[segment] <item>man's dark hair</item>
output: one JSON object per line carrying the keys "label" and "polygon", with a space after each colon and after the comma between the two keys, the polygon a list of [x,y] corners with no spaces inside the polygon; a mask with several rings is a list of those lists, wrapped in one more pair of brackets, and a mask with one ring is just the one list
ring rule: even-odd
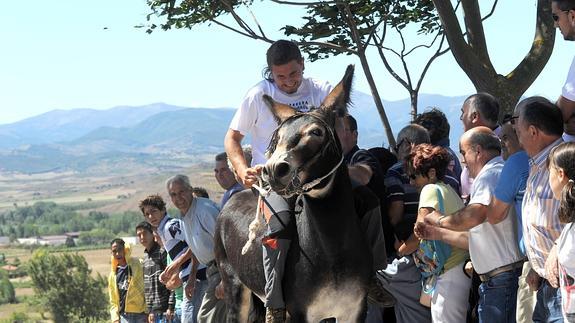
{"label": "man's dark hair", "polygon": [[193,187],[192,190],[192,192],[195,196],[200,197],[209,198],[209,195],[206,189],[202,187]]}
{"label": "man's dark hair", "polygon": [[560,10],[566,11],[571,10],[575,10],[575,0],[552,0],[552,2],[555,2]]}
{"label": "man's dark hair", "polygon": [[215,160],[216,162],[221,161],[227,161],[227,156],[226,152],[221,152],[223,153],[220,153],[215,156]]}
{"label": "man's dark hair", "polygon": [[548,135],[562,136],[563,132],[563,120],[561,110],[553,103],[544,97],[538,96],[532,96],[520,102],[517,107],[520,115],[522,116],[527,125],[532,125],[544,133]]}
{"label": "man's dark hair", "polygon": [[139,206],[140,209],[143,215],[144,212],[144,207],[147,206],[151,206],[156,208],[159,210],[165,210],[166,205],[161,196],[157,194],[153,194],[155,195],[150,195],[148,196],[144,199],[140,201]]}
{"label": "man's dark hair", "polygon": [[111,245],[116,244],[122,247],[123,249],[125,246],[125,241],[123,239],[119,238],[116,238],[111,241],[110,246],[113,246]]}
{"label": "man's dark hair", "polygon": [[136,232],[141,229],[141,230],[145,230],[151,233],[153,233],[153,229],[151,225],[151,224],[146,221],[142,221],[144,222],[140,222],[136,227]]}
{"label": "man's dark hair", "polygon": [[479,112],[479,113],[484,120],[489,123],[489,126],[493,128],[497,125],[499,116],[500,106],[498,100],[492,95],[488,93],[483,92],[472,95],[465,100],[464,104],[469,104],[471,108]]}
{"label": "man's dark hair", "polygon": [[283,65],[295,60],[299,61],[303,61],[303,58],[297,44],[292,41],[286,40],[278,40],[271,45],[267,51],[266,54],[267,67],[264,69],[263,74],[265,79],[273,83],[273,78],[271,74],[271,67],[274,65]]}
{"label": "man's dark hair", "polygon": [[357,126],[357,122],[355,118],[351,115],[347,114],[349,115],[344,116],[347,118],[349,125],[350,131],[357,131],[358,127]]}
{"label": "man's dark hair", "polygon": [[450,129],[450,125],[444,113],[436,107],[434,107],[422,113],[417,115],[413,123],[420,125],[427,129],[429,133],[431,144],[435,145],[441,140],[449,137]]}

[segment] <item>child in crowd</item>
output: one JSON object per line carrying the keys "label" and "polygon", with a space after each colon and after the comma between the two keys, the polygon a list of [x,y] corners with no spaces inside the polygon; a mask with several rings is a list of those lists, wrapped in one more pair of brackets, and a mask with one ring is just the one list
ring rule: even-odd
{"label": "child in crowd", "polygon": [[549,183],[552,190],[554,198],[561,201],[558,213],[559,220],[563,223],[567,224],[564,228],[559,238],[556,242],[559,271],[559,281],[562,299],[562,308],[564,316],[566,322],[575,322],[575,284],[574,280],[575,274],[575,229],[574,225],[575,217],[575,143],[571,142],[561,144],[553,149],[548,157],[549,179]]}

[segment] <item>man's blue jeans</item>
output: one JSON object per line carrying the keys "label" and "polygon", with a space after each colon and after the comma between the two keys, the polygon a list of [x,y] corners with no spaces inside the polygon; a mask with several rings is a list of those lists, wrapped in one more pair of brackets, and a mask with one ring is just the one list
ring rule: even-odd
{"label": "man's blue jeans", "polygon": [[480,323],[515,322],[516,322],[516,310],[518,279],[521,274],[521,268],[499,274],[482,283],[479,287],[479,298],[478,314]]}
{"label": "man's blue jeans", "polygon": [[563,322],[562,307],[562,302],[560,289],[551,287],[546,279],[543,279],[540,287],[537,293],[537,298],[535,308],[533,314],[533,322],[536,323],[541,322],[550,323]]}
{"label": "man's blue jeans", "polygon": [[[188,299],[184,294],[183,301],[181,306],[182,314],[181,319],[182,323],[196,323],[199,310],[208,284],[207,280],[196,280],[194,292],[192,299]],[[185,287],[187,286],[187,281],[182,285],[185,294]]]}

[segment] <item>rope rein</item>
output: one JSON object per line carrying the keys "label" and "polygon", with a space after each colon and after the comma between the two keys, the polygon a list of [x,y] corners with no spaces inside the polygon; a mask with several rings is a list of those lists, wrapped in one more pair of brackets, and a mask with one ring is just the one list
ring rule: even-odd
{"label": "rope rein", "polygon": [[241,254],[245,255],[253,244],[256,238],[256,233],[260,227],[263,223],[262,222],[263,216],[259,216],[262,210],[262,199],[266,198],[271,193],[263,188],[263,182],[261,178],[262,177],[258,177],[258,185],[254,184],[252,186],[258,193],[258,199],[256,209],[256,213],[255,217],[250,224],[249,227],[248,239],[242,249]]}

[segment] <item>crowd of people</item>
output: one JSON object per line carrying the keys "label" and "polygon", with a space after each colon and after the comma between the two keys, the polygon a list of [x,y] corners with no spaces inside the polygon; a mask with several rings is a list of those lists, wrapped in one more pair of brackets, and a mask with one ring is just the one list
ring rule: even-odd
{"label": "crowd of people", "polygon": [[[373,276],[368,291],[369,302],[366,322],[575,322],[575,232],[572,227],[575,215],[575,59],[557,103],[542,97],[530,97],[519,102],[512,113],[504,114],[496,98],[487,93],[473,94],[461,104],[461,125],[465,131],[459,140],[459,155],[450,148],[449,135],[451,126],[440,108],[427,109],[398,132],[395,147],[362,149],[358,145],[357,120],[350,115],[336,118],[335,129],[352,184],[359,224],[373,257]],[[130,255],[130,247],[119,238],[111,242],[112,262],[109,284],[112,322],[224,322],[226,314],[222,284],[214,256],[214,237],[216,220],[221,208],[235,193],[258,184],[271,137],[278,124],[263,99],[264,94],[301,112],[320,106],[333,87],[328,83],[304,76],[304,61],[297,44],[280,39],[272,44],[266,54],[267,64],[262,81],[249,90],[231,122],[224,140],[225,152],[215,157],[215,178],[225,191],[220,204],[210,201],[205,190],[193,188],[187,176],[177,175],[166,180],[167,193],[180,214],[171,217],[161,196],[152,194],[139,203],[145,220],[135,228],[146,257],[141,262]],[[294,198],[286,198],[272,192],[263,209],[274,216],[266,217],[267,230],[262,245],[265,276],[266,322],[285,322],[286,314],[282,290],[283,266],[295,232]],[[552,0],[552,18],[566,40],[575,40],[575,0]],[[251,155],[241,145],[248,134],[251,140]]]}

